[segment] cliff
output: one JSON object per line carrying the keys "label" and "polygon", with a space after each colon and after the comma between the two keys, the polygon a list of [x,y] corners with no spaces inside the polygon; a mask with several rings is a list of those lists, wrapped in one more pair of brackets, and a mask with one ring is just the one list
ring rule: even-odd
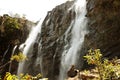
{"label": "cliff", "polygon": [[[118,0],[86,0],[88,1],[87,6],[87,12],[86,16],[88,19],[88,24],[87,29],[88,27],[89,33],[85,36],[85,40],[83,44],[82,49],[80,53],[79,66],[80,64],[79,69],[87,68],[88,67],[85,62],[83,58],[84,54],[85,56],[87,52],[90,48],[97,49],[99,48],[104,54],[102,55],[110,59],[116,56],[119,58],[120,56],[120,35],[119,37],[120,31],[119,32],[120,26],[120,9],[120,1]],[[42,47],[41,51],[43,60],[42,66],[43,65],[42,69],[44,73],[43,73],[45,77],[53,78],[53,74],[55,78],[55,74],[57,77],[59,73],[60,61],[61,54],[63,50],[64,44],[65,46],[64,38],[64,34],[73,19],[74,19],[75,13],[74,11],[65,12],[68,10],[67,6],[69,6],[68,3],[72,3],[73,4],[72,2],[68,2],[64,4],[56,7],[56,8],[49,12],[46,18],[43,23],[41,37],[42,42],[41,43]]]}
{"label": "cliff", "polygon": [[[30,21],[26,20],[25,18],[21,18],[11,17],[9,15],[5,14],[2,16],[0,16],[0,66],[4,66],[3,65],[9,61],[12,54],[13,49],[15,46],[16,44],[17,46],[17,48],[15,53],[13,54],[17,54],[19,52],[18,48],[20,44],[24,43],[24,42],[26,39],[29,33],[30,28],[32,25],[36,25]],[[2,68],[0,67],[0,75],[2,75],[2,76],[7,72],[9,71],[9,64],[6,65],[6,66]],[[17,69],[17,64],[15,61],[13,65],[15,67],[11,69],[11,73],[16,73]],[[28,25],[31,23],[31,26]]]}
{"label": "cliff", "polygon": [[[66,38],[68,42],[69,43],[70,43],[71,33],[71,29],[68,33],[67,39],[66,36],[65,32],[66,33],[73,20],[75,19],[75,14],[76,16],[75,10],[71,9],[71,8],[74,3],[74,1],[69,1],[67,2],[57,6],[51,11],[49,11],[42,25],[41,33],[42,34],[38,35],[38,42],[34,44],[33,54],[32,55],[30,60],[28,61],[32,62],[28,64],[28,67],[25,72],[30,74],[35,75],[41,72],[43,75],[43,77],[46,77],[50,79],[48,80],[57,80],[60,72],[60,65],[62,53],[64,49],[64,47],[67,43],[65,43],[65,38]],[[85,37],[85,38],[81,51],[78,52],[79,56],[78,68],[82,70],[86,68],[88,68],[88,66],[85,61],[84,62],[83,56],[87,54],[87,51],[91,48],[95,49],[99,48],[104,54],[103,53],[103,57],[106,57],[110,59],[116,56],[119,58],[120,58],[120,35],[119,37],[120,31],[119,32],[120,26],[120,1],[118,0],[87,0],[87,12],[86,16],[88,20],[88,22],[87,27],[89,32]],[[26,23],[22,23],[25,25],[20,28],[21,27],[15,27],[18,29],[15,29],[16,32],[11,32],[7,34],[5,32],[4,34],[5,28],[2,28],[3,24],[2,17],[0,22],[1,26],[0,31],[1,37],[0,35],[0,51],[1,57],[3,57],[3,53],[5,53],[5,51],[10,50],[7,57],[9,56],[8,60],[9,60],[13,47],[22,43],[26,40],[27,36],[26,30],[27,30],[25,26]],[[3,36],[8,35],[9,37],[10,38],[6,37]],[[3,48],[1,45],[4,45]],[[40,46],[37,45],[41,44],[40,45]],[[15,36],[10,36],[13,35]]]}
{"label": "cliff", "polygon": [[41,53],[40,51],[42,58],[42,69],[43,73],[42,74],[46,77],[47,77],[51,80],[56,80],[54,79],[58,78],[59,74],[59,70],[60,66],[61,57],[64,47],[65,43],[64,41],[65,33],[68,28],[70,25],[72,21],[75,17],[75,13],[74,11],[70,9],[73,3],[69,1],[61,5],[59,5],[56,7],[51,11],[49,11],[42,25],[41,34]]}
{"label": "cliff", "polygon": [[[83,47],[82,46],[81,54],[84,56],[85,55],[89,52],[87,51],[92,48],[93,49],[97,49],[99,48],[103,54],[103,57],[106,58],[110,59],[110,60],[116,57],[120,58],[120,38],[119,34],[120,36],[120,30],[119,32],[120,26],[120,9],[119,11],[120,7],[120,1],[118,0],[86,0],[88,1],[87,6],[87,11],[88,11],[86,15],[86,16],[88,19],[88,26],[89,34],[86,35]],[[81,55],[81,57],[79,57],[83,59],[80,59],[78,60],[83,63],[81,67],[81,70],[88,68],[90,68],[90,66],[88,66],[84,60]],[[94,79],[97,74],[92,74],[92,73],[90,74],[91,80],[92,80],[92,76],[94,76]],[[70,78],[70,80],[79,80],[79,76],[78,78],[74,77],[75,78]],[[87,77],[89,75],[86,75],[86,79]],[[116,80],[118,80],[117,78]]]}
{"label": "cliff", "polygon": [[102,0],[88,0],[87,10],[88,10],[87,16],[89,20],[88,25],[89,30],[89,34],[87,36],[86,34],[85,44],[85,48],[89,49],[90,48],[96,49],[97,48],[101,49],[102,52],[106,54],[103,54],[105,58],[106,57],[112,58],[116,56],[119,58],[120,58],[120,48],[119,50],[120,46],[120,35],[119,37],[120,31],[119,32],[120,26],[120,9],[119,11],[120,7],[120,1],[118,0],[104,0],[106,1]]}

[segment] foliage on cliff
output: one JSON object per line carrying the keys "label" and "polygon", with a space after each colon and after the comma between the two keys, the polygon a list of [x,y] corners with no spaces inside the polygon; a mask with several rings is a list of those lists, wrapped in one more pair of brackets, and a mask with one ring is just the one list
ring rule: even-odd
{"label": "foliage on cliff", "polygon": [[3,55],[7,49],[9,45],[13,45],[13,46],[17,44],[23,43],[26,39],[29,32],[28,27],[29,29],[28,24],[28,23],[32,23],[35,24],[33,22],[26,20],[28,19],[22,18],[12,17],[6,14],[2,15],[4,16],[0,16],[0,55]]}
{"label": "foliage on cliff", "polygon": [[0,16],[0,39],[1,37],[0,42],[2,42],[7,41],[11,43],[13,41],[11,40],[18,39],[20,35],[21,36],[22,36],[22,32],[24,28],[26,25],[26,20],[18,18],[14,18],[9,16],[6,14],[7,15]]}
{"label": "foliage on cliff", "polygon": [[[0,66],[1,66],[8,62],[8,60],[9,62],[12,54],[12,51],[15,45],[19,45],[18,46],[25,41],[29,32],[29,28],[34,25],[37,25],[32,22],[24,18],[12,17],[7,14],[2,15],[4,16],[0,16]],[[3,75],[1,76],[5,75],[5,74],[9,69],[9,64],[7,64],[4,68],[0,69],[0,75]],[[12,65],[16,68],[13,69],[15,72],[17,68],[16,64],[18,63]],[[18,48],[16,53],[20,52],[19,51]],[[17,58],[16,56],[15,58]]]}

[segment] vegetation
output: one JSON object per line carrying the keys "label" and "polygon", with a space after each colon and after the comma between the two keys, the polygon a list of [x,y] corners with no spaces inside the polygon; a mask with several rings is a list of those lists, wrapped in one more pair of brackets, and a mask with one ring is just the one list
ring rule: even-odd
{"label": "vegetation", "polygon": [[[25,74],[20,74],[20,76],[12,75],[11,73],[7,72],[3,80],[37,80],[42,79],[42,75],[41,74],[35,75],[37,76],[32,76],[28,74],[23,75]],[[47,78],[44,80],[49,80]]]}
{"label": "vegetation", "polygon": [[[34,23],[30,21],[26,20],[28,19],[17,17],[12,17],[7,14],[2,15],[4,16],[0,16],[0,74],[2,77],[6,74],[5,73],[9,71],[9,68],[10,64],[14,66],[15,66],[15,68],[11,68],[11,73],[15,72],[17,69],[17,65],[18,61],[17,63],[16,61],[11,64],[11,60],[9,59],[11,59],[12,51],[14,47],[14,46],[18,45],[18,46],[25,41],[29,32],[28,27],[29,29],[28,24],[29,23],[32,25],[30,26],[34,25]],[[17,53],[20,51],[16,48],[17,49],[16,52]]]}
{"label": "vegetation", "polygon": [[[11,72],[6,72],[6,76],[5,74],[4,79],[0,78],[0,80],[37,80],[42,79],[42,75],[39,73],[38,75],[34,76],[27,74],[22,74],[22,72],[19,76],[9,73]],[[27,58],[24,54],[23,56],[23,53],[20,52],[18,55],[13,55],[10,60],[10,61],[5,64],[1,66],[0,65],[0,69],[6,66],[6,64],[10,63],[15,60],[15,61],[20,62],[28,59]],[[48,80],[46,77],[44,80]]]}
{"label": "vegetation", "polygon": [[116,61],[118,60],[116,59],[114,59],[110,61],[107,59],[102,59],[102,52],[101,54],[100,49],[93,50],[91,49],[87,52],[89,53],[85,56],[83,57],[87,60],[88,64],[96,65],[94,66],[96,66],[95,70],[98,72],[99,76],[99,80],[120,80],[120,63],[119,65]]}
{"label": "vegetation", "polygon": [[0,69],[4,68],[5,66],[15,60],[15,61],[20,62],[26,60],[28,58],[24,55],[22,54],[24,53],[19,52],[18,55],[13,55],[10,60],[11,61],[9,61],[3,65],[1,67],[0,65]]}
{"label": "vegetation", "polygon": [[[16,50],[18,54],[16,55],[11,56],[12,54],[11,55],[12,50],[15,45],[18,45],[24,42],[26,39],[29,32],[27,24],[35,25],[36,24],[32,22],[25,19],[25,17],[22,18],[18,17],[12,17],[6,14],[2,15],[4,16],[0,16],[0,80],[18,80],[19,77],[19,80],[37,80],[43,76],[41,74],[35,75],[37,76],[32,76],[28,74],[22,74],[19,76],[13,75],[12,72],[13,74],[12,70],[10,73],[9,70],[10,65],[14,65],[13,66],[17,67],[18,62],[20,62],[26,60],[27,60],[26,56],[22,55],[24,54]],[[16,67],[15,69],[14,72],[17,69]]]}
{"label": "vegetation", "polygon": [[[27,22],[24,20],[19,18],[15,18],[11,17],[6,14],[7,15],[0,16],[0,37],[10,41],[12,39],[16,39],[20,36],[22,35],[17,36],[19,35],[17,34],[21,34],[22,30],[23,32],[24,24]],[[13,36],[14,34],[14,38]]]}
{"label": "vegetation", "polygon": [[10,60],[12,61],[15,60],[18,62],[21,62],[28,59],[27,58],[25,55],[22,55],[24,54],[20,52],[18,55],[13,55]]}

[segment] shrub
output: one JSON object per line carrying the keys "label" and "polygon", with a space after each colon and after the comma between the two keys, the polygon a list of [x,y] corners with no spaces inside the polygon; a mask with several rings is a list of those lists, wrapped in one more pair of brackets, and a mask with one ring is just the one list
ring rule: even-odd
{"label": "shrub", "polygon": [[[22,74],[22,72],[19,76],[9,73],[11,72],[6,72],[6,76],[5,74],[4,79],[2,79],[0,76],[0,80],[38,80],[41,79],[42,80],[42,75],[40,73],[35,76],[34,76],[27,74]],[[25,60],[28,58],[24,55],[22,55],[24,54],[20,52],[20,53],[17,54],[19,55],[13,55],[10,60],[10,61],[5,64],[1,66],[0,65],[0,69],[4,67],[8,64],[12,62],[14,60],[18,62],[20,62]],[[48,80],[48,78],[44,78],[44,80]]]}
{"label": "shrub", "polygon": [[[42,78],[42,76],[43,75],[39,74],[35,76],[32,76],[28,74],[23,75],[25,74],[20,74],[20,76],[12,75],[11,73],[7,72],[6,73],[6,74],[3,80],[38,80]],[[47,79],[46,78],[46,80],[47,80]]]}
{"label": "shrub", "polygon": [[117,63],[114,62],[118,59],[112,59],[114,60],[110,61],[107,59],[102,59],[102,55],[100,49],[91,50],[93,49],[91,49],[87,52],[89,53],[85,56],[83,57],[87,60],[88,64],[92,64],[96,66],[95,70],[96,69],[98,71],[99,77],[100,80],[115,80],[113,79],[118,80],[120,77],[120,70],[119,72],[120,68],[120,65]]}

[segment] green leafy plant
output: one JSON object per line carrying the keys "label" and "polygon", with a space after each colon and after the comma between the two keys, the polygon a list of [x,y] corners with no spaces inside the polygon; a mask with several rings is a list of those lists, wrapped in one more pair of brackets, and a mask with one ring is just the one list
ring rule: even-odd
{"label": "green leafy plant", "polygon": [[3,24],[5,24],[3,25],[7,27],[5,28],[10,30],[11,28],[11,30],[14,29],[20,29],[21,28],[20,23],[19,23],[17,18],[14,18],[7,16],[6,19]]}
{"label": "green leafy plant", "polygon": [[[0,80],[37,80],[41,79],[42,80],[43,77],[42,76],[40,73],[35,76],[34,76],[27,74],[22,74],[22,72],[19,76],[9,73],[11,72],[6,72],[6,76],[5,74],[4,79],[0,78]],[[25,61],[23,60],[27,60],[27,58],[24,54],[20,52],[20,53],[17,54],[19,55],[15,55],[11,56],[11,58],[9,62],[0,67],[0,69],[4,67],[8,64],[15,60],[15,61],[20,62]],[[44,80],[48,80],[48,78],[44,78]]]}
{"label": "green leafy plant", "polygon": [[18,62],[23,62],[21,61],[27,60],[27,58],[23,53],[19,52],[18,55],[13,55],[10,60],[13,61],[14,60]]}
{"label": "green leafy plant", "polygon": [[18,55],[15,55],[11,56],[10,61],[8,61],[8,62],[1,66],[0,65],[0,69],[1,69],[7,65],[8,64],[15,60],[15,61],[20,62],[25,61],[23,60],[27,60],[27,58],[23,53],[19,52]]}
{"label": "green leafy plant", "polygon": [[95,68],[98,72],[99,76],[99,80],[115,80],[113,79],[118,80],[120,76],[120,70],[119,72],[120,68],[120,65],[117,63],[112,63],[116,61],[116,59],[114,59],[111,61],[110,61],[107,59],[102,59],[102,54],[100,50],[101,49],[97,49],[93,50],[91,49],[87,52],[89,53],[85,56],[83,57],[87,60],[88,64],[92,64],[96,66],[96,68]]}
{"label": "green leafy plant", "polygon": [[[10,74],[12,73],[6,72],[6,74],[3,80],[37,80],[42,79],[42,75],[40,73],[35,76],[34,76],[27,74],[23,75],[25,74],[20,74],[20,76],[14,75]],[[44,78],[44,80],[48,80],[48,78]]]}

